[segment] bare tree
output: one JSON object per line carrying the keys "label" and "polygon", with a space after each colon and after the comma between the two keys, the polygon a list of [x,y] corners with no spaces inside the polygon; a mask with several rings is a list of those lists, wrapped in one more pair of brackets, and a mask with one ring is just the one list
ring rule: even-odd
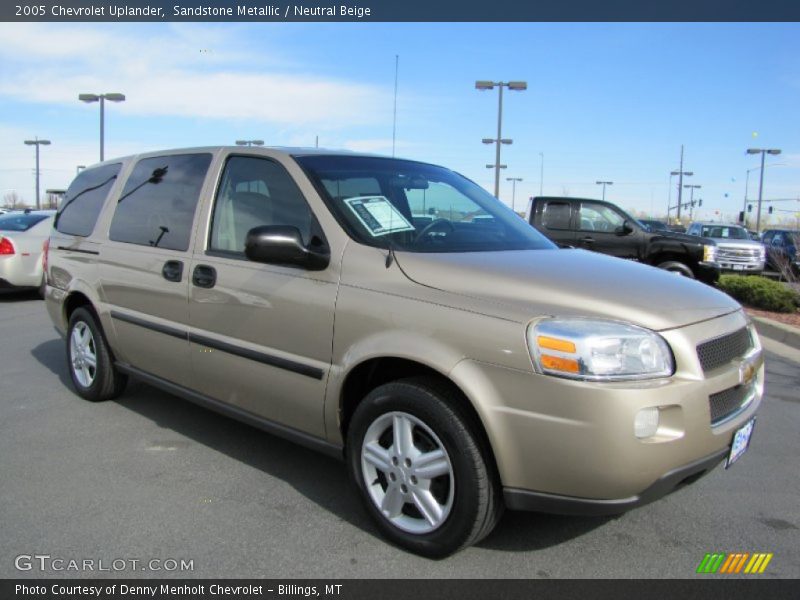
{"label": "bare tree", "polygon": [[22,209],[27,208],[27,204],[23,200],[16,191],[12,191],[5,194],[3,198],[4,206],[11,209]]}

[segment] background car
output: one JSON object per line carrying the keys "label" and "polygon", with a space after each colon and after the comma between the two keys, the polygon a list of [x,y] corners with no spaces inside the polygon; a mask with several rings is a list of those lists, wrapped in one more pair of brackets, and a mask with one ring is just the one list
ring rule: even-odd
{"label": "background car", "polygon": [[39,294],[43,296],[45,285],[45,277],[43,267],[43,254],[44,244],[49,238],[55,211],[38,211],[12,212],[0,216],[0,288],[39,288]]}
{"label": "background car", "polygon": [[794,275],[800,274],[800,230],[778,229],[771,229],[765,231],[763,235],[763,242],[767,250],[767,264],[768,268],[781,272],[790,264]]}
{"label": "background car", "polygon": [[718,245],[717,260],[722,271],[754,273],[761,273],[764,269],[766,257],[766,250],[762,243],[752,240],[746,229],[739,225],[710,222],[692,222],[687,229],[687,234],[713,239]]}

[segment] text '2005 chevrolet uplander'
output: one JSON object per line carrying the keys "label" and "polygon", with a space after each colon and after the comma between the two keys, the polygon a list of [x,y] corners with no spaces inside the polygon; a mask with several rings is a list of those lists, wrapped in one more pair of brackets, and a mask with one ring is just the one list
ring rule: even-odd
{"label": "text '2005 chevrolet uplander'", "polygon": [[70,375],[79,395],[93,401],[120,395],[130,374],[192,401],[344,459],[368,511],[391,540],[422,555],[443,556],[478,541],[492,530],[504,508],[574,514],[611,514],[639,506],[699,477],[723,460],[730,465],[746,450],[763,390],[763,361],[758,337],[738,304],[713,288],[650,267],[576,249],[559,249],[476,184],[445,168],[406,160],[311,150],[213,147],[160,152],[107,161],[83,171],[71,185],[59,211],[49,246],[47,310],[65,336]]}

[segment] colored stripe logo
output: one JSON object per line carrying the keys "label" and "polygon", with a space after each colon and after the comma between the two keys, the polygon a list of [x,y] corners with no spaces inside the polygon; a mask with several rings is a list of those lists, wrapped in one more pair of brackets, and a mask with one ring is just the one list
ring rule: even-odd
{"label": "colored stripe logo", "polygon": [[697,568],[696,572],[703,574],[757,574],[764,573],[773,556],[773,553],[707,553]]}

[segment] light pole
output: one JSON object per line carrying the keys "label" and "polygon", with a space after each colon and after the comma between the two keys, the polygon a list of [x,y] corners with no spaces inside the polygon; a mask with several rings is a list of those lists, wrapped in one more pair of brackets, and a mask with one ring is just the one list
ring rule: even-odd
{"label": "light pole", "polygon": [[678,190],[677,221],[680,222],[682,198],[683,176],[693,176],[693,172],[683,170],[684,154],[684,147],[685,146],[681,145],[681,154],[679,170],[677,171],[673,171],[671,175],[679,175]]}
{"label": "light pole", "polygon": [[778,155],[781,153],[781,149],[764,149],[750,148],[745,151],[749,154],[761,154],[760,176],[758,201],[757,210],[756,231],[760,233],[760,223],[762,203],[763,193],[763,185],[765,162],[765,154]]}
{"label": "light pole", "polygon": [[36,137],[33,140],[24,140],[25,145],[35,145],[35,159],[36,165],[35,169],[36,177],[36,206],[37,210],[40,209],[40,171],[39,148],[40,145],[50,145],[52,141],[46,140],[41,140]]}
{"label": "light pole", "polygon": [[596,181],[597,186],[598,185],[602,185],[603,186],[602,191],[602,200],[605,201],[606,190],[606,186],[610,185],[614,185],[612,181]]}
{"label": "light pole", "polygon": [[116,93],[95,94],[87,93],[79,94],[79,100],[87,103],[100,102],[100,161],[104,161],[104,107],[105,99],[114,102],[122,102],[126,99],[124,94]]}
{"label": "light pole", "polygon": [[494,89],[495,86],[499,88],[498,121],[496,138],[485,138],[481,141],[485,144],[496,143],[496,157],[494,165],[487,165],[487,168],[495,168],[495,197],[499,197],[500,173],[500,169],[505,167],[500,164],[501,144],[512,144],[514,140],[502,138],[502,118],[503,96],[503,88],[507,86],[510,90],[523,91],[527,89],[527,83],[522,81],[498,82],[480,80],[475,83],[475,88],[482,91]]}
{"label": "light pole", "polygon": [[512,211],[516,212],[515,209],[515,195],[516,183],[523,181],[523,178],[515,177],[510,177],[505,179],[512,182]]}
{"label": "light pole", "polygon": [[[746,170],[746,182],[744,198],[742,213],[743,217],[742,221],[742,225],[744,225],[746,221],[744,217],[747,212],[748,199],[749,189],[749,176],[751,172],[755,171],[760,169],[760,167],[754,167]],[[786,166],[786,163],[774,163],[770,165],[765,165],[765,168],[781,166]]]}
{"label": "light pole", "polygon": [[264,140],[236,140],[235,144],[239,146],[245,146],[249,147],[254,146],[264,146]]}

